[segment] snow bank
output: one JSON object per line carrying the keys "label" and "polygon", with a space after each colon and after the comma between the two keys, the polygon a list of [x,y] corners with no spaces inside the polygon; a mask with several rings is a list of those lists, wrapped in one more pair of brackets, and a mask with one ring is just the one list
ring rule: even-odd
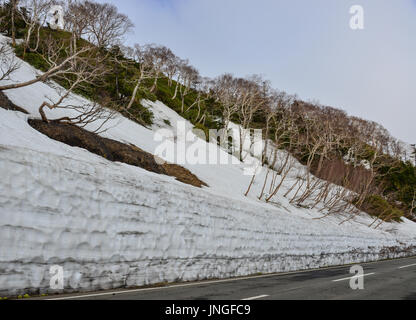
{"label": "snow bank", "polygon": [[[273,204],[266,204],[256,198],[262,188],[264,173],[254,183],[249,198],[243,196],[252,177],[243,175],[244,164],[210,165],[184,165],[211,187],[200,189],[183,184],[170,177],[154,174],[133,166],[110,162],[85,150],[71,147],[50,139],[31,128],[27,122],[28,115],[0,109],[0,296],[27,293],[51,292],[49,271],[51,266],[60,264],[64,269],[64,291],[84,291],[167,282],[222,278],[252,274],[296,270],[410,255],[416,252],[416,224],[407,220],[402,223],[389,223],[376,230],[367,227],[372,221],[365,213],[342,225],[343,216],[332,216],[319,220],[312,219],[323,215],[316,210],[310,210],[293,207],[283,196],[277,196]],[[156,115],[155,127],[148,129],[119,116],[109,122],[104,136],[124,142],[131,143],[153,154],[159,143],[154,140],[155,129],[169,127],[164,120],[169,120],[173,129],[184,119],[160,102],[143,101]],[[39,117],[37,107],[47,98],[56,95],[54,89],[42,83],[28,87],[4,92],[13,102],[29,111],[32,117]],[[33,77],[35,71],[24,62],[13,78],[20,81]],[[303,167],[298,163],[281,190],[289,189],[296,175]],[[72,95],[70,103],[84,103],[85,99]],[[63,116],[62,110],[52,111],[49,116]]]}
{"label": "snow bank", "polygon": [[[52,146],[49,152],[7,145],[2,142],[0,153],[0,170],[2,178],[0,185],[0,241],[2,249],[0,255],[0,294],[51,292],[49,269],[51,265],[61,265],[64,269],[66,291],[106,289],[124,286],[134,286],[169,281],[221,278],[251,274],[294,270],[406,255],[407,251],[381,252],[387,247],[407,247],[416,241],[409,238],[396,239],[387,233],[355,231],[304,218],[294,217],[287,211],[262,208],[248,201],[234,200],[176,182],[172,179],[147,172],[138,168],[110,162],[81,150],[76,150],[80,155],[71,155],[70,147]],[[0,117],[11,123],[23,123],[24,119],[13,112],[0,110]],[[42,144],[43,137],[33,132],[32,145]],[[66,157],[58,153],[69,149]],[[26,127],[24,137],[33,129]]]}
{"label": "snow bank", "polygon": [[[280,209],[242,197],[237,199],[210,189],[199,189],[175,181],[169,177],[157,175],[135,167],[111,162],[78,148],[73,148],[51,140],[34,130],[27,124],[25,115],[0,109],[0,170],[2,178],[0,182],[0,296],[24,293],[51,292],[49,268],[54,264],[64,267],[65,291],[81,291],[133,286],[169,281],[181,281],[231,277],[252,274],[294,270],[407,255],[415,251],[411,246],[416,244],[414,224],[407,220],[404,224],[395,224],[395,233],[373,230],[356,221],[340,228],[333,219],[317,220],[301,216],[306,210],[297,209],[283,202]],[[395,246],[395,251],[386,250]]]}

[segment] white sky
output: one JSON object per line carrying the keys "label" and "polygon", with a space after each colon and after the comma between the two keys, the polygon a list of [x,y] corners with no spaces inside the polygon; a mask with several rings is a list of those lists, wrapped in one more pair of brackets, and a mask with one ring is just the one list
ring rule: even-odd
{"label": "white sky", "polygon": [[[103,2],[112,2],[136,24],[135,31],[127,40],[131,43],[156,43],[166,45],[183,58],[189,58],[191,63],[205,76],[214,77],[228,71],[238,76],[245,76],[253,73],[260,74],[271,80],[275,87],[290,93],[296,93],[304,100],[315,99],[324,104],[343,109],[350,114],[379,122],[396,137],[411,143],[416,142],[416,131],[413,124],[416,120],[416,0],[313,0],[109,0],[99,0]],[[365,30],[353,31],[349,28],[350,7],[356,4],[363,6],[365,13]]]}

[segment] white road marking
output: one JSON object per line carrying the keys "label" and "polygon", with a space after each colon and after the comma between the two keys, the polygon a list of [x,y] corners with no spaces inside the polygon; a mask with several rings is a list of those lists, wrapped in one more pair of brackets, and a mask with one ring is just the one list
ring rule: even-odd
{"label": "white road marking", "polygon": [[416,266],[416,264],[410,264],[412,265],[408,265],[400,267],[398,268],[401,269],[409,267]]}
{"label": "white road marking", "polygon": [[[230,282],[234,281],[254,279],[260,278],[275,277],[288,275],[305,273],[317,271],[329,270],[336,269],[348,266],[354,264],[352,263],[350,264],[335,266],[320,268],[309,269],[300,271],[296,271],[283,273],[275,273],[263,275],[255,276],[250,276],[237,278],[218,280],[201,282],[193,283],[178,285],[174,285],[161,287],[147,288],[129,290],[119,291],[115,291],[102,293],[86,294],[87,295],[70,296],[58,298],[46,299],[47,300],[64,300],[77,299],[85,297],[94,297],[110,295],[114,295],[144,291],[159,290],[180,287],[192,286],[209,284],[216,283]],[[365,263],[361,263],[361,265],[368,265],[395,260],[402,260],[409,259],[409,257],[405,257],[407,258],[392,259],[370,262]]]}
{"label": "white road marking", "polygon": [[352,276],[352,277],[345,278],[334,280],[331,281],[336,282],[347,280],[354,279],[367,276],[376,274],[374,273],[368,273],[368,274]]}
{"label": "white road marking", "polygon": [[334,266],[332,267],[323,268],[317,269],[310,269],[301,271],[297,271],[282,273],[267,274],[265,275],[251,276],[219,280],[215,280],[200,282],[184,284],[172,285],[160,287],[147,288],[126,290],[122,291],[115,291],[100,293],[87,294],[83,295],[62,297],[57,298],[45,299],[48,300],[64,300],[77,299],[87,297],[94,297],[110,295],[114,295],[130,293],[139,292],[158,290],[168,289],[173,288],[193,286],[210,284],[230,282],[244,280],[273,277],[304,273],[312,272],[317,271],[329,270],[339,268],[345,266]]}
{"label": "white road marking", "polygon": [[269,295],[259,295],[261,296],[257,296],[248,298],[242,299],[242,301],[246,301],[259,299],[267,297],[269,297]]}

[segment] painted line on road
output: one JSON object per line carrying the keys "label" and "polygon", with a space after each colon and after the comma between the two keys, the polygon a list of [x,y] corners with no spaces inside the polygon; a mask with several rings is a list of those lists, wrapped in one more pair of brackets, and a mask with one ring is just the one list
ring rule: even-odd
{"label": "painted line on road", "polygon": [[410,265],[402,266],[397,269],[409,268],[408,267],[416,266],[416,264],[412,264]]}
{"label": "painted line on road", "polygon": [[269,297],[269,295],[259,295],[261,296],[257,296],[248,298],[242,299],[242,301],[246,301],[255,300],[267,297]]}
{"label": "painted line on road", "polygon": [[332,267],[323,268],[317,269],[312,269],[300,271],[295,271],[291,272],[270,274],[254,276],[241,277],[229,279],[216,280],[212,280],[200,282],[196,282],[183,284],[178,284],[159,287],[145,288],[116,291],[97,293],[79,295],[54,298],[46,299],[44,300],[69,300],[82,298],[95,297],[124,294],[143,292],[167,289],[171,289],[185,287],[223,283],[245,280],[249,280],[262,278],[277,277],[305,273],[335,269],[342,268],[346,266],[334,266]]}
{"label": "painted line on road", "polygon": [[367,274],[361,275],[349,277],[347,278],[345,278],[334,280],[331,281],[336,282],[347,280],[354,279],[367,276],[376,274],[374,273],[369,273]]}
{"label": "painted line on road", "polygon": [[[281,273],[276,273],[254,276],[238,277],[229,279],[215,280],[211,280],[200,282],[196,282],[184,284],[179,284],[160,287],[144,288],[138,289],[134,289],[118,291],[113,291],[100,293],[96,293],[73,296],[68,296],[56,298],[50,298],[44,300],[67,300],[83,298],[104,296],[113,295],[126,294],[131,293],[148,291],[159,290],[182,287],[202,285],[220,283],[254,279],[262,278],[275,277],[298,274],[329,270],[344,268],[358,263],[350,263],[345,265],[341,265],[319,268],[315,268],[298,271],[285,272]],[[410,259],[414,258],[414,256],[410,257],[406,257],[397,259],[389,259],[363,263],[359,263],[362,265],[370,265],[379,263]]]}

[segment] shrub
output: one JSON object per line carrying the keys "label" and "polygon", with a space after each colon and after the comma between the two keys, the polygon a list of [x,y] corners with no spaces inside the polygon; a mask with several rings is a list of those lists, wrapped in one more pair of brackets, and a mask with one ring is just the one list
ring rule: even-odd
{"label": "shrub", "polygon": [[371,215],[387,221],[396,221],[400,222],[402,217],[405,216],[403,212],[390,204],[387,200],[382,197],[378,195],[372,195],[367,197],[362,206],[361,209]]}
{"label": "shrub", "polygon": [[208,143],[209,141],[209,130],[208,128],[201,124],[196,124],[194,127],[194,129],[201,130],[203,131],[205,136],[204,137],[200,137],[201,139],[205,139]]}

